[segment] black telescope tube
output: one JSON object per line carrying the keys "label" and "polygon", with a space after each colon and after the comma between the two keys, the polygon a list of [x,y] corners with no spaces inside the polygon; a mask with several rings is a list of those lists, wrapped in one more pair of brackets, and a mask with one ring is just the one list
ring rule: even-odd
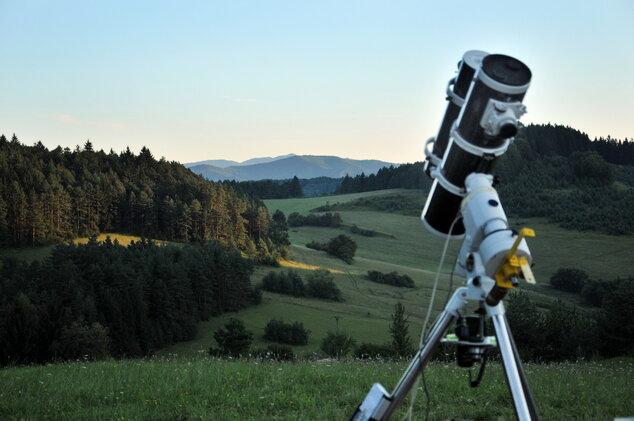
{"label": "black telescope tube", "polygon": [[[450,234],[449,231],[452,223],[460,211],[460,205],[464,192],[464,183],[467,176],[474,172],[492,174],[499,154],[487,152],[503,148],[508,138],[515,134],[515,126],[511,127],[503,126],[497,135],[487,135],[481,123],[491,99],[505,103],[516,103],[522,101],[529,86],[531,77],[530,69],[521,61],[505,55],[494,54],[485,56],[470,88],[460,113],[450,133],[440,170],[441,176],[432,186],[421,218],[428,230],[443,237],[460,238],[464,233],[464,226],[458,221]],[[456,141],[459,136],[462,142]]]}
{"label": "black telescope tube", "polygon": [[[477,50],[470,50],[465,53],[462,60],[458,63],[458,73],[454,81],[452,91],[459,101],[464,101],[467,95],[470,86],[474,78],[475,73],[480,66],[483,59],[488,53]],[[448,143],[452,126],[454,122],[458,117],[462,106],[449,96],[448,99],[448,104],[438,133],[434,141],[433,154],[440,159],[443,157]]]}

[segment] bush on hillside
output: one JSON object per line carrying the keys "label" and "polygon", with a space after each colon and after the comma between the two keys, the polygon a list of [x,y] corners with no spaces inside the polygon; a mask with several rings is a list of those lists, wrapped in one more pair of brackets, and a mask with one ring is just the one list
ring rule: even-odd
{"label": "bush on hillside", "polygon": [[414,282],[412,278],[405,274],[400,275],[396,272],[384,273],[377,271],[368,271],[367,276],[370,280],[374,282],[396,286],[401,287],[414,288]]}
{"label": "bush on hillside", "polygon": [[355,345],[355,340],[351,336],[346,333],[338,333],[328,332],[327,336],[322,340],[320,349],[330,357],[339,359],[344,357],[352,351]]}
{"label": "bush on hillside", "polygon": [[560,268],[550,279],[550,284],[555,288],[564,291],[577,293],[581,292],[584,285],[589,279],[588,275],[582,270],[574,268]]}
{"label": "bush on hillside", "polygon": [[317,250],[322,251],[327,251],[328,249],[328,244],[326,243],[320,243],[313,240],[313,241],[310,242],[306,244],[306,247]]}
{"label": "bush on hillside", "polygon": [[341,292],[334,282],[334,276],[329,271],[322,269],[317,269],[307,276],[307,282],[306,289],[307,295],[312,297],[332,300],[337,301],[344,301]]}
{"label": "bush on hillside", "polygon": [[293,345],[306,345],[308,342],[308,336],[310,332],[303,325],[303,323],[295,322],[291,324],[277,319],[271,319],[266,325],[265,330],[264,339],[268,341],[276,342]]}
{"label": "bush on hillside", "polygon": [[83,359],[100,360],[110,357],[110,339],[108,335],[108,329],[96,322],[89,325],[85,323],[73,322],[71,325],[63,328],[58,339],[51,344],[51,351],[54,359],[69,360]]}
{"label": "bush on hillside", "polygon": [[336,237],[332,238],[328,243],[327,248],[327,253],[337,257],[349,264],[351,264],[357,248],[357,245],[352,239],[345,235],[341,234]]}
{"label": "bush on hillside", "polygon": [[210,349],[210,354],[214,355],[221,354],[236,357],[246,355],[253,340],[253,336],[252,332],[246,330],[244,323],[240,320],[235,318],[230,318],[224,326],[216,330],[214,334],[214,338],[218,344],[219,348],[218,350]]}

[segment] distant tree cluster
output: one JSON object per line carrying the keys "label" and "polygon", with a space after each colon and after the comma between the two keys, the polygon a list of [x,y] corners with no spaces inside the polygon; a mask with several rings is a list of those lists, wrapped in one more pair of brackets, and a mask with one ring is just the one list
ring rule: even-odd
{"label": "distant tree cluster", "polygon": [[259,199],[272,199],[295,198],[303,197],[304,195],[299,179],[296,176],[289,180],[273,180],[243,181],[239,182],[235,181],[224,181],[223,183],[247,194],[252,197]]}
{"label": "distant tree cluster", "polygon": [[341,292],[335,283],[333,275],[328,270],[319,269],[312,272],[306,276],[306,284],[298,273],[294,271],[269,272],[262,280],[262,289],[267,291],[285,294],[295,296],[305,296],[337,301],[343,301]]}
{"label": "distant tree cluster", "polygon": [[336,237],[332,238],[326,243],[321,243],[314,241],[312,241],[305,246],[316,250],[325,251],[329,254],[339,258],[350,265],[353,260],[357,247],[356,242],[346,235],[341,234]]}
{"label": "distant tree cluster", "polygon": [[396,272],[384,273],[377,271],[368,271],[367,276],[370,280],[374,282],[396,286],[401,287],[413,288],[415,286],[412,278],[406,274],[401,275]]}
{"label": "distant tree cluster", "polygon": [[299,322],[290,323],[286,323],[282,320],[272,319],[266,325],[265,330],[264,339],[268,341],[291,345],[306,345],[308,342],[308,338],[310,331],[305,328],[303,324]]}
{"label": "distant tree cluster", "polygon": [[92,358],[101,358],[107,355],[118,357],[138,357],[152,354],[156,350],[175,342],[193,339],[198,321],[229,311],[236,311],[257,302],[257,296],[250,284],[251,264],[239,254],[218,242],[211,242],[203,246],[158,246],[144,239],[125,248],[108,240],[98,244],[93,237],[86,245],[58,245],[47,260],[28,264],[5,258],[0,271],[0,365],[38,363],[59,359],[70,359],[86,355]]}
{"label": "distant tree cluster", "polygon": [[50,151],[40,142],[30,147],[21,144],[15,135],[9,142],[3,134],[0,138],[0,246],[18,247],[58,243],[79,236],[87,236],[101,232],[117,231],[158,239],[186,242],[202,242],[215,239],[232,245],[254,257],[268,256],[282,246],[268,238],[270,222],[268,211],[262,203],[237,192],[230,186],[208,181],[175,162],[157,161],[145,146],[137,156],[128,149],[122,153],[95,151],[90,141],[74,150],[58,147]]}
{"label": "distant tree cluster", "polygon": [[424,172],[422,163],[415,163],[413,164],[405,164],[381,168],[377,173],[367,176],[363,173],[354,177],[346,175],[343,179],[336,193],[341,194],[370,191],[396,188],[419,189],[428,189],[431,185],[431,181]]}
{"label": "distant tree cluster", "polygon": [[293,211],[288,217],[288,223],[290,227],[303,226],[310,226],[333,227],[339,227],[342,223],[342,219],[340,213],[326,213],[322,215],[309,214],[305,216]]}

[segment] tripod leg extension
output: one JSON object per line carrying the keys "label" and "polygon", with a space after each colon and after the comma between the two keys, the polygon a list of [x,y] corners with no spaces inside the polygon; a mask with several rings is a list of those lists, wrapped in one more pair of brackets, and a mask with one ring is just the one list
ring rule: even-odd
{"label": "tripod leg extension", "polygon": [[510,329],[503,310],[502,303],[495,307],[488,307],[495,330],[498,346],[502,359],[508,385],[512,396],[518,419],[521,421],[536,421],[539,419],[534,401],[532,397],[514,341],[511,334]]}
{"label": "tripod leg extension", "polygon": [[433,352],[451,323],[456,317],[446,310],[445,310],[435,324],[428,336],[423,346],[417,353],[393,391],[391,402],[381,420],[389,420],[394,414],[403,401],[414,384],[418,376],[431,356]]}

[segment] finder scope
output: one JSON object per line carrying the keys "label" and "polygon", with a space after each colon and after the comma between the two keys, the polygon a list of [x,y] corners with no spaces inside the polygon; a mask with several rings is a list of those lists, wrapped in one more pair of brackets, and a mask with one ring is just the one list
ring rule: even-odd
{"label": "finder scope", "polygon": [[460,210],[460,205],[466,193],[465,178],[473,172],[488,174],[493,172],[497,158],[505,152],[518,129],[518,120],[525,111],[522,101],[531,81],[531,71],[524,63],[512,57],[498,54],[488,54],[482,51],[472,50],[465,53],[459,65],[458,75],[449,82],[447,92],[449,102],[437,136],[427,141],[425,151],[427,159],[426,172],[434,180],[422,214],[422,221],[428,230],[441,237],[462,238],[465,232],[464,225],[459,221],[452,225]]}

